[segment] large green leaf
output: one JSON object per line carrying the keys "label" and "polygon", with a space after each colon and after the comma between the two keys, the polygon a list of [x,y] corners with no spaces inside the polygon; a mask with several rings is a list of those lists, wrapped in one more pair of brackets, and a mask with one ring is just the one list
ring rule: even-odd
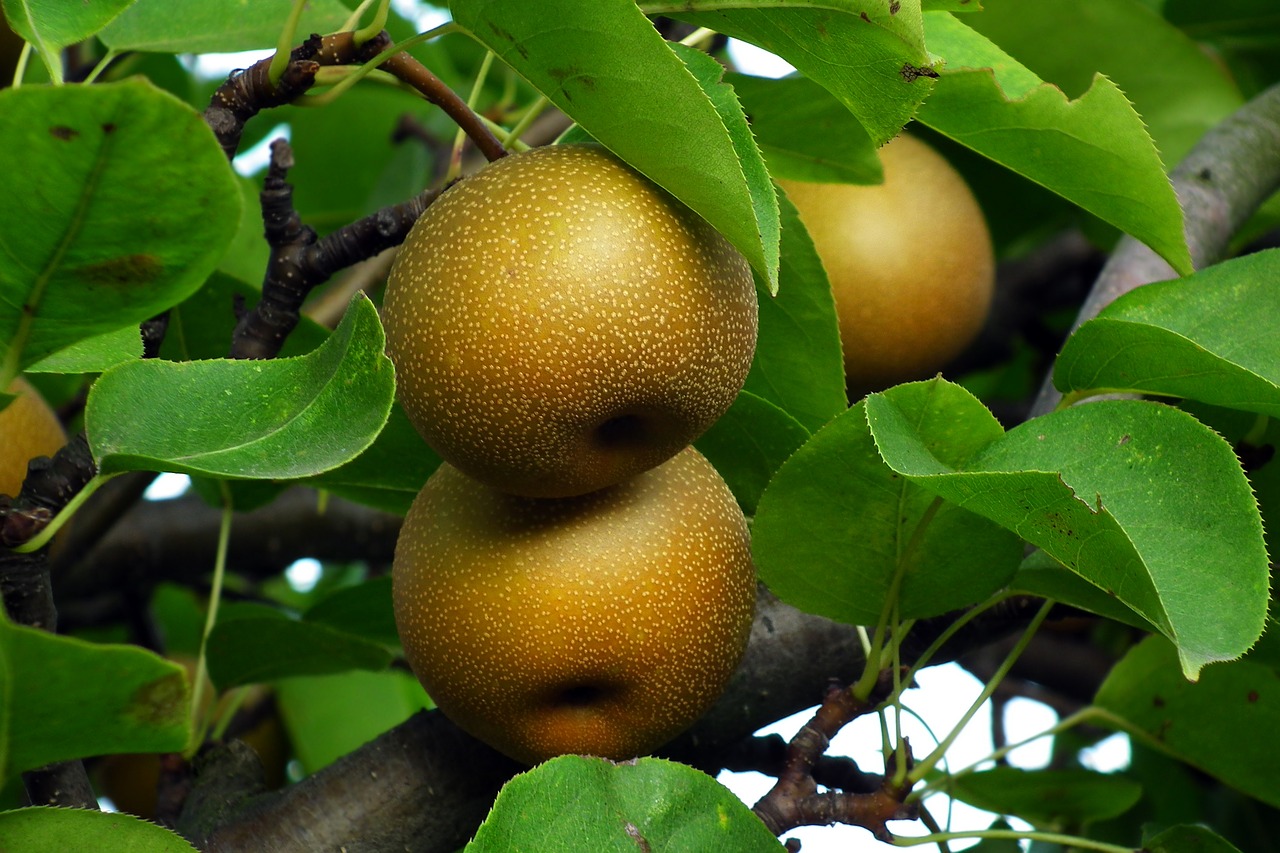
{"label": "large green leaf", "polygon": [[0,146],[6,153],[6,204],[0,207],[0,270],[0,374],[31,364],[86,337],[135,325],[177,303],[193,292],[214,268],[236,229],[240,200],[232,172],[208,127],[192,109],[140,79],[114,84],[0,90]]}
{"label": "large green leaf", "polygon": [[1170,828],[1147,840],[1143,847],[1144,853],[1240,853],[1239,849],[1225,839],[1203,826],[1195,825],[1178,825]]}
{"label": "large green leaf", "polygon": [[943,57],[945,63],[934,95],[923,105],[917,117],[924,124],[1058,194],[1147,244],[1181,273],[1191,273],[1192,267],[1184,237],[1182,213],[1158,152],[1142,120],[1115,82],[1097,75],[1086,92],[1073,101],[1056,86],[1045,82],[994,44],[947,12],[925,13],[925,29],[930,50]]}
{"label": "large green leaf", "polygon": [[519,0],[453,0],[450,6],[456,22],[528,80],[593,137],[693,209],[730,240],[772,285],[776,284],[778,234],[776,201],[773,188],[757,176],[764,172],[759,151],[750,140],[726,128],[723,101],[731,92],[714,97],[666,44],[632,0],[599,0],[586,4],[572,0],[543,0],[535,4]]}
{"label": "large green leaf", "polygon": [[[203,0],[197,3],[184,3],[178,15],[171,0],[136,0],[130,8],[101,32],[99,36],[108,47],[118,51],[143,51],[181,53],[233,52],[274,47],[295,0]],[[351,13],[339,0],[307,0],[298,27],[299,41],[311,32],[327,33],[336,30]]]}
{"label": "large green leaf", "polygon": [[190,733],[189,690],[183,668],[136,646],[102,645],[13,624],[0,611],[0,706],[6,710],[0,714],[0,758],[7,748],[7,767],[0,767],[0,775],[34,769],[53,762],[113,753],[178,751],[186,745]]}
{"label": "large green leaf", "polygon": [[738,0],[729,4],[719,0],[650,0],[639,5],[647,12],[670,15],[755,44],[787,60],[806,76],[831,92],[861,123],[877,146],[893,137],[927,96],[937,76],[924,44],[919,0],[903,0],[886,3],[881,0]]}
{"label": "large green leaf", "polygon": [[227,478],[260,479],[294,479],[329,471],[355,458],[374,441],[388,418],[394,395],[394,371],[384,352],[384,334],[372,304],[363,295],[356,297],[338,329],[322,346],[305,356],[264,361],[215,360],[179,363],[148,360],[123,365],[102,375],[88,397],[85,419],[87,437],[102,474],[134,470],[166,471]]}
{"label": "large green leaf", "polygon": [[747,853],[782,850],[782,845],[740,799],[707,775],[683,764],[652,758],[620,763],[584,756],[560,756],[514,778],[503,787],[490,813],[465,849],[469,853],[526,850],[560,851],[564,853],[600,853],[604,851],[720,850]]}
{"label": "large green leaf", "polygon": [[842,351],[835,305],[828,278],[810,238],[790,200],[784,194],[779,197],[782,219],[782,251],[778,293],[772,296],[761,282],[757,288],[759,300],[759,328],[756,352],[744,389],[780,407],[812,432],[847,408]]}
{"label": "large green leaf", "polygon": [[1121,296],[1071,336],[1054,366],[1054,384],[1062,391],[1140,391],[1186,398],[1280,417],[1280,339],[1275,320],[1280,317],[1280,250],[1268,250],[1221,263],[1185,279],[1149,284]]}
{"label": "large green leaf", "polygon": [[85,338],[27,367],[27,373],[83,374],[101,372],[123,363],[141,358],[143,349],[140,329],[136,326],[127,326],[116,331]]}
{"label": "large green leaf", "polygon": [[95,853],[195,853],[196,848],[176,833],[138,817],[121,813],[108,813],[94,810],[35,806],[0,813],[0,849],[25,853],[63,853],[74,850],[91,850]]}
{"label": "large green leaf", "polygon": [[3,0],[1,4],[11,29],[34,47],[41,57],[53,80],[60,83],[62,79],[62,50],[93,35],[130,5],[135,0],[99,0],[79,3],[62,0]]}
{"label": "large green leaf", "polygon": [[[761,497],[752,529],[753,552],[760,577],[781,599],[806,611],[853,624],[875,624],[893,590],[894,578],[901,564],[900,612],[904,618],[932,616],[980,601],[1008,581],[1021,559],[1022,545],[1012,533],[951,503],[935,506],[934,494],[898,475],[881,461],[867,423],[865,406],[861,402],[819,431],[782,466]],[[951,386],[930,381],[899,386],[887,392],[930,436],[932,451],[959,465],[1004,432],[989,412],[973,398]]]}
{"label": "large green leaf", "polygon": [[[1104,74],[1123,91],[1139,113],[1168,166],[1178,162],[1205,131],[1233,112],[1244,100],[1223,63],[1139,0],[1077,0],[1071,3],[1024,3],[1017,0],[984,0],[982,14],[965,17],[964,21],[1044,79],[1073,94],[1087,90],[1095,73]],[[1219,7],[1221,3],[1197,5]]]}
{"label": "large green leaf", "polygon": [[1233,450],[1217,434],[1181,410],[1142,401],[1102,401],[1057,412],[1019,426],[960,466],[945,462],[925,445],[935,437],[912,422],[913,413],[899,409],[891,395],[872,395],[867,402],[868,418],[880,452],[893,469],[929,491],[1009,528],[1142,616],[1177,643],[1186,677],[1194,679],[1206,663],[1240,657],[1260,636],[1267,608],[1268,563],[1257,506]]}
{"label": "large green leaf", "polygon": [[1161,637],[1150,637],[1134,648],[1113,668],[1093,702],[1123,722],[1124,728],[1161,750],[1272,806],[1280,806],[1280,776],[1275,772],[1280,758],[1280,740],[1274,735],[1280,728],[1280,681],[1274,668],[1247,660],[1206,666],[1198,683],[1190,683],[1180,676],[1177,651]]}

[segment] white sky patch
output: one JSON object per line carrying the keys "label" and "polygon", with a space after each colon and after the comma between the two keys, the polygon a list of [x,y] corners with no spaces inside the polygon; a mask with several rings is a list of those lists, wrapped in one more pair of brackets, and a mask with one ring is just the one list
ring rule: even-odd
{"label": "white sky patch", "polygon": [[736,67],[744,73],[762,77],[775,78],[782,77],[794,71],[794,67],[779,57],[755,45],[735,39],[729,39],[727,47],[728,55]]}
{"label": "white sky patch", "polygon": [[190,479],[187,475],[171,473],[160,473],[144,493],[144,498],[151,501],[161,501],[176,498],[184,494],[190,486]]}
{"label": "white sky patch", "polygon": [[285,577],[291,588],[300,593],[307,593],[314,589],[321,578],[323,571],[321,563],[317,560],[312,558],[303,558],[294,562],[285,569]]}

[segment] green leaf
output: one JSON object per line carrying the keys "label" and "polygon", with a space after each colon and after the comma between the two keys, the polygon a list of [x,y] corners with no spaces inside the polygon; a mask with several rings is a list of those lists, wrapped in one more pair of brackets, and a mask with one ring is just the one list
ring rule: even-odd
{"label": "green leaf", "polygon": [[315,772],[406,720],[417,712],[434,706],[414,676],[406,671],[390,670],[381,672],[354,671],[332,675],[302,676],[283,679],[275,683],[277,699],[295,753],[307,774]]}
{"label": "green leaf", "polygon": [[1138,391],[1178,397],[1280,417],[1280,336],[1263,318],[1280,317],[1280,290],[1274,285],[1280,274],[1280,250],[1268,250],[1217,264],[1185,279],[1149,284],[1123,295],[1071,336],[1055,365],[1054,384],[1062,391]]}
{"label": "green leaf", "polygon": [[[520,0],[452,0],[450,7],[456,22],[529,81],[594,138],[694,210],[735,245],[774,289],[776,285],[778,232],[773,188],[759,184],[760,156],[754,145],[739,148],[722,115],[731,94],[715,94],[718,82],[705,88],[657,33],[632,0],[597,0],[586,5],[575,0],[545,0],[534,5]],[[688,154],[697,151],[696,163]]]}
{"label": "green leaf", "polygon": [[323,625],[391,647],[399,646],[400,642],[393,611],[391,575],[384,575],[354,586],[342,588],[324,597],[309,608],[304,615],[304,621]]}
{"label": "green leaf", "polygon": [[799,422],[770,402],[744,391],[735,400],[730,409],[695,442],[697,449],[712,462],[731,489],[744,513],[753,515],[761,495],[776,471],[794,451],[806,442],[811,434]]}
{"label": "green leaf", "polygon": [[778,294],[770,295],[766,287],[758,281],[759,327],[756,352],[744,389],[780,407],[812,432],[847,409],[842,351],[834,299],[824,268],[792,203],[782,193],[779,197],[782,219],[782,251]]}
{"label": "green leaf", "polygon": [[134,2],[134,0],[98,0],[94,2],[68,3],[63,0],[3,0],[2,4],[5,15],[12,30],[32,45],[42,59],[54,83],[62,83],[62,50],[93,35]]}
{"label": "green leaf", "polygon": [[207,649],[210,679],[221,689],[301,675],[324,675],[356,669],[376,671],[385,669],[391,662],[392,654],[381,645],[320,623],[294,620],[271,608],[264,607],[237,617],[221,618],[210,634]]}
{"label": "green leaf", "polygon": [[[782,466],[761,498],[752,527],[753,552],[760,577],[779,598],[803,610],[852,624],[875,624],[883,610],[900,564],[905,565],[899,596],[903,618],[932,616],[980,601],[1002,586],[1014,572],[1022,556],[1022,545],[1013,534],[953,504],[935,505],[934,495],[897,474],[882,462],[867,424],[867,408],[861,402],[819,431]],[[983,405],[957,387],[932,381],[899,386],[886,393],[931,437],[931,448],[958,465],[1004,432]]]}
{"label": "green leaf", "polygon": [[338,496],[403,516],[426,481],[441,463],[441,459],[425,442],[409,421],[399,403],[393,406],[386,424],[372,445],[350,462],[332,470],[307,479],[301,482],[329,491]]}
{"label": "green leaf", "polygon": [[91,849],[96,853],[193,853],[197,849],[176,833],[145,820],[128,814],[46,806],[35,806],[0,813],[0,835],[5,849],[25,853],[62,853],[66,851]]}
{"label": "green leaf", "polygon": [[565,853],[652,850],[730,850],[740,853],[782,850],[781,844],[740,799],[704,773],[682,764],[648,757],[620,764],[586,756],[561,756],[513,778],[502,788],[491,812],[465,849],[469,853],[521,850],[553,850]]}
{"label": "green leaf", "polygon": [[732,73],[725,78],[734,88],[750,121],[750,126],[772,177],[803,181],[875,184],[883,181],[883,171],[870,138],[860,123],[835,97],[805,77],[770,79]]}
{"label": "green leaf", "polygon": [[87,373],[99,373],[123,363],[136,360],[142,357],[142,342],[139,327],[130,325],[113,332],[86,338],[43,359],[27,368],[28,373],[82,374]]}
{"label": "green leaf", "polygon": [[1225,64],[1154,11],[1133,0],[1080,0],[1069,5],[1056,3],[1028,5],[1014,0],[984,0],[982,13],[964,19],[975,29],[1030,68],[1035,74],[1071,93],[1086,91],[1095,73],[1104,74],[1123,91],[1139,113],[1168,166],[1179,162],[1204,132],[1232,113],[1244,101]]}
{"label": "green leaf", "polygon": [[338,467],[370,447],[388,418],[394,394],[393,367],[383,352],[384,338],[375,308],[362,294],[355,299],[339,327],[321,347],[305,356],[264,361],[223,360],[177,363],[149,360],[123,365],[104,374],[92,388],[86,408],[86,433],[102,474],[131,470],[154,470],[243,479],[289,479],[309,476]]}
{"label": "green leaf", "polygon": [[136,646],[102,645],[13,624],[0,612],[0,703],[7,711],[4,730],[0,731],[0,744],[7,744],[7,772],[18,773],[54,762],[115,753],[180,751],[189,738],[189,689],[183,668]]}
{"label": "green leaf", "polygon": [[1038,827],[1051,828],[1110,818],[1124,813],[1137,803],[1142,794],[1141,786],[1129,779],[1079,768],[1030,770],[1011,767],[998,767],[961,776],[949,782],[948,791],[955,798],[987,811],[1019,817]]}
{"label": "green leaf", "polygon": [[931,91],[936,73],[925,47],[919,0],[886,3],[876,0],[742,0],[728,5],[718,0],[669,0],[640,3],[645,12],[669,15],[757,45],[783,58],[807,77],[830,91],[861,123],[876,146],[890,140],[911,117]]}
{"label": "green leaf", "polygon": [[1177,652],[1164,638],[1150,637],[1129,651],[1108,675],[1093,703],[1116,717],[1125,729],[1157,748],[1272,806],[1280,806],[1280,777],[1274,772],[1280,759],[1280,740],[1274,736],[1280,725],[1280,681],[1271,667],[1244,660],[1206,667],[1197,683],[1190,683],[1181,677]]}
{"label": "green leaf", "polygon": [[1183,232],[1183,215],[1158,153],[1139,116],[1115,82],[1098,74],[1081,97],[1071,100],[1057,87],[1047,83],[949,13],[931,12],[924,15],[929,49],[943,57],[945,64],[935,94],[923,105],[917,117],[922,123],[1056,193],[1147,244],[1183,275],[1193,271]]}
{"label": "green leaf", "polygon": [[1022,424],[960,466],[939,459],[925,444],[932,433],[915,428],[889,396],[873,395],[867,402],[868,419],[883,457],[893,469],[922,487],[1014,531],[1146,619],[1177,644],[1187,678],[1193,679],[1206,663],[1240,657],[1260,636],[1267,607],[1268,568],[1257,507],[1232,449],[1210,429],[1176,408],[1139,401],[1102,401],[1061,411]]}
{"label": "green leaf", "polygon": [[[99,34],[99,38],[110,48],[119,52],[132,51],[182,53],[212,53],[274,48],[289,14],[294,0],[203,0],[183,5],[181,14],[175,14],[172,0],[136,0],[130,8]],[[342,25],[351,12],[338,0],[307,0],[298,26],[299,42],[310,32],[329,33]]]}
{"label": "green leaf", "polygon": [[180,302],[200,285],[216,265],[236,229],[240,201],[232,171],[208,127],[193,109],[138,79],[113,84],[7,89],[0,91],[0,145],[6,152],[6,203],[0,211],[0,340],[5,341],[0,374],[12,366],[25,367],[82,339],[137,324]]}
{"label": "green leaf", "polygon": [[1144,844],[1142,853],[1240,853],[1239,849],[1204,826],[1192,825],[1179,825],[1168,829],[1149,839]]}

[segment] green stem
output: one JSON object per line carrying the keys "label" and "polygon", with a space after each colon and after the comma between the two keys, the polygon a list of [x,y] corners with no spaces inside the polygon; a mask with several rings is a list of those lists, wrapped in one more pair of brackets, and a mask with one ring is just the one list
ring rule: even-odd
{"label": "green stem", "polygon": [[906,679],[907,683],[913,681],[917,673],[926,666],[929,660],[957,633],[967,624],[980,614],[994,607],[1003,601],[1013,597],[1015,593],[1001,592],[982,604],[973,607],[950,623],[946,629],[934,640],[916,660],[913,664]]}
{"label": "green stem", "polygon": [[548,97],[541,95],[525,111],[517,122],[506,135],[503,141],[504,147],[511,148],[540,115],[549,103]]}
{"label": "green stem", "polygon": [[389,47],[365,63],[346,74],[330,89],[319,95],[305,95],[294,99],[293,103],[302,106],[323,106],[332,102],[375,70],[388,59],[420,43],[458,29],[455,24],[449,22],[417,35]]}
{"label": "green stem", "polygon": [[24,42],[23,48],[21,49],[15,69],[11,85],[12,89],[17,89],[21,87],[33,48],[31,42]]}
{"label": "green stem", "polygon": [[1135,848],[1107,843],[1065,834],[1049,832],[988,829],[983,830],[934,833],[922,836],[907,837],[901,836],[895,838],[893,842],[894,846],[907,847],[928,844],[940,844],[950,841],[977,839],[1006,840],[1020,841],[1025,840],[1060,845],[1064,847],[1097,851],[1101,853],[1138,853]]}
{"label": "green stem", "polygon": [[980,708],[991,696],[1030,642],[1039,626],[1044,621],[1055,602],[1047,599],[1029,624],[1017,643],[985,686],[983,690],[950,733],[944,738],[926,758],[913,768],[907,778],[913,785],[923,780],[943,756]]}
{"label": "green stem", "polygon": [[867,655],[863,673],[851,689],[855,697],[862,701],[868,700],[878,680],[883,665],[881,659],[890,626],[890,617],[896,605],[906,568],[923,539],[924,533],[943,503],[943,498],[937,497],[929,505],[919,519],[910,539],[898,557],[896,569],[879,619],[870,651]]}
{"label": "green stem", "polygon": [[96,81],[96,80],[113,60],[120,54],[113,49],[110,48],[85,79],[83,84],[90,84]]}
{"label": "green stem", "polygon": [[16,552],[23,553],[31,553],[45,546],[85,501],[104,484],[117,475],[113,474],[104,475],[98,474],[91,479],[84,486],[48,524],[33,538],[11,549]]}
{"label": "green stem", "polygon": [[288,17],[278,38],[276,50],[268,69],[268,75],[269,81],[273,87],[278,85],[289,63],[296,32],[301,15],[308,0],[294,0]]}
{"label": "green stem", "polygon": [[223,506],[212,583],[204,628],[202,634],[195,678],[192,695],[193,737],[183,754],[188,760],[193,757],[203,741],[204,727],[199,720],[203,701],[204,683],[207,676],[207,646],[209,637],[216,623],[225,573],[232,520],[234,512],[229,487],[225,481],[220,481]]}
{"label": "green stem", "polygon": [[[475,109],[495,57],[493,51],[487,50],[478,70],[466,103],[467,107],[478,116],[483,118]],[[466,136],[464,131],[460,126],[455,135],[454,143],[452,147],[449,165],[445,177],[446,185],[461,173],[462,151]]]}
{"label": "green stem", "polygon": [[[385,28],[389,10],[390,0],[381,0],[373,20],[367,25],[353,32],[353,43],[358,47],[375,37]],[[369,5],[368,0],[357,10],[361,12]]]}

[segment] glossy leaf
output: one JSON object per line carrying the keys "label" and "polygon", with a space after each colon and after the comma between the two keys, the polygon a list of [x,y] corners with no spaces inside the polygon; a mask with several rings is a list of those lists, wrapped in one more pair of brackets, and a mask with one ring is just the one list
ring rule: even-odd
{"label": "glossy leaf", "polygon": [[830,284],[811,240],[790,200],[780,193],[779,199],[782,218],[782,254],[779,292],[773,296],[758,282],[759,328],[755,357],[743,389],[776,405],[813,432],[847,409],[842,352],[835,306]]}
{"label": "glossy leaf", "polygon": [[694,443],[697,449],[712,462],[731,489],[740,506],[747,515],[754,514],[760,497],[775,472],[795,450],[805,443],[811,434],[801,424],[785,412],[767,401],[748,392],[741,392],[727,412]]}
{"label": "glossy leaf", "polygon": [[264,361],[217,360],[179,363],[150,360],[124,365],[103,375],[91,391],[86,410],[86,432],[101,471],[154,470],[231,478],[288,479],[309,476],[338,467],[359,455],[372,443],[387,420],[394,393],[393,367],[383,352],[384,338],[375,308],[364,296],[356,297],[338,329],[320,348],[305,356]]}
{"label": "glossy leaf", "polygon": [[133,815],[84,809],[35,806],[0,813],[0,841],[4,849],[26,853],[63,853],[74,850],[92,850],[96,853],[194,853],[197,849],[175,832]]}
{"label": "glossy leaf", "polygon": [[1158,633],[1158,628],[1119,599],[1086,580],[1042,551],[1035,550],[1025,559],[1010,584],[1010,590],[1052,599],[1149,632]]}
{"label": "glossy leaf", "polygon": [[707,775],[683,764],[646,757],[622,764],[586,756],[560,756],[515,777],[502,788],[488,817],[465,849],[467,853],[486,853],[516,850],[552,850],[574,853],[621,850],[731,850],[740,853],[782,850],[782,845],[740,799]]}
{"label": "glossy leaf", "polygon": [[1095,73],[1103,73],[1123,91],[1141,116],[1167,167],[1176,164],[1207,129],[1226,117],[1244,101],[1221,61],[1154,11],[1133,0],[1079,0],[1070,4],[1043,3],[1032,6],[1012,0],[984,0],[982,14],[965,17],[964,21],[1043,78],[1070,93],[1086,91]]}
{"label": "glossy leaf", "polygon": [[142,80],[90,86],[28,87],[0,90],[0,148],[6,151],[6,203],[0,211],[0,341],[5,341],[0,367],[29,365],[82,339],[137,324],[182,301],[209,276],[234,232],[240,203],[233,175],[211,132],[194,110]]}
{"label": "glossy leaf", "polygon": [[[202,53],[229,52],[274,48],[294,0],[202,0],[198,3],[183,4],[182,14],[175,14],[172,0],[136,0],[128,10],[113,21],[99,36],[108,47],[118,51],[143,51],[177,53]],[[336,30],[351,13],[339,0],[307,0],[298,28],[299,42],[310,32],[328,33]]]}
{"label": "glossy leaf", "polygon": [[13,624],[0,613],[0,704],[7,708],[0,740],[7,744],[7,771],[13,773],[34,769],[53,762],[122,752],[164,752],[182,750],[189,736],[189,690],[183,668],[135,646],[102,645]]}
{"label": "glossy leaf", "polygon": [[1110,818],[1122,814],[1135,805],[1142,795],[1141,786],[1126,778],[1078,768],[1033,770],[1011,767],[996,767],[991,769],[965,775],[951,781],[947,790],[953,797],[976,807],[999,814],[1016,816],[1038,827],[1048,828]]}
{"label": "glossy leaf", "polygon": [[1271,667],[1247,660],[1206,666],[1198,683],[1189,683],[1180,675],[1177,651],[1161,637],[1150,637],[1134,648],[1114,667],[1095,697],[1094,704],[1115,716],[1127,731],[1161,750],[1272,806],[1280,806],[1280,777],[1274,772],[1280,757],[1280,742],[1274,735],[1280,725],[1280,681]]}
{"label": "glossy leaf", "polygon": [[887,4],[876,0],[751,0],[729,4],[713,0],[652,0],[640,4],[646,12],[664,14],[758,45],[791,63],[805,76],[827,89],[859,120],[876,146],[891,139],[906,123],[932,89],[936,75],[924,41],[919,0],[902,0]]}
{"label": "glossy leaf", "polygon": [[[534,5],[518,0],[452,0],[450,7],[456,22],[529,81],[593,137],[701,215],[735,245],[772,286],[777,280],[778,232],[773,188],[754,176],[764,171],[758,149],[725,126],[723,95],[713,96],[667,45],[632,0],[600,0],[586,5],[574,0],[545,0]],[[697,150],[696,163],[687,155]]]}
{"label": "glossy leaf", "polygon": [[356,669],[378,671],[386,668],[392,660],[391,653],[381,645],[321,623],[292,619],[270,608],[256,608],[241,615],[226,614],[215,626],[209,637],[208,654],[209,676],[220,689],[300,675],[323,675]]}
{"label": "glossy leaf", "polygon": [[1087,91],[1072,101],[1057,87],[1047,83],[957,18],[945,12],[931,12],[924,15],[929,49],[943,57],[944,65],[935,93],[922,107],[917,117],[922,123],[1060,195],[1103,220],[1142,240],[1183,275],[1193,270],[1185,242],[1182,213],[1157,150],[1139,116],[1116,83],[1101,75],[1094,77]]}
{"label": "glossy leaf", "polygon": [[732,73],[725,78],[734,88],[750,120],[751,129],[773,177],[806,181],[875,184],[883,181],[883,171],[871,140],[862,126],[846,107],[814,82],[804,77],[769,79]]}
{"label": "glossy leaf", "polygon": [[62,82],[62,50],[93,35],[134,2],[134,0],[99,0],[83,3],[68,3],[63,0],[3,0],[2,4],[5,15],[12,30],[33,46],[42,59],[52,79],[56,82]]}
{"label": "glossy leaf", "polygon": [[1062,391],[1138,391],[1185,398],[1280,417],[1280,335],[1269,318],[1280,318],[1280,290],[1274,285],[1280,274],[1280,250],[1270,250],[1223,262],[1188,278],[1145,285],[1120,297],[1071,336],[1055,365],[1054,383]]}
{"label": "glossy leaf", "polygon": [[912,424],[889,395],[873,395],[867,402],[868,419],[882,455],[892,468],[928,490],[1008,528],[1140,614],[1177,643],[1187,678],[1194,679],[1207,662],[1237,658],[1255,642],[1263,627],[1267,603],[1268,569],[1258,509],[1232,449],[1215,433],[1178,409],[1139,401],[1102,401],[1057,412],[1018,426],[959,467],[941,460],[924,445],[933,434]]}
{"label": "glossy leaf", "polygon": [[[819,431],[782,466],[761,498],[752,529],[753,552],[760,577],[779,598],[803,610],[853,624],[875,624],[883,610],[900,563],[905,564],[899,595],[903,618],[932,616],[980,601],[1008,581],[1021,559],[1022,545],[1014,534],[953,504],[935,505],[934,495],[899,475],[882,462],[867,424],[865,404],[859,403]],[[992,416],[973,398],[944,383],[928,382],[895,387],[886,393],[931,434],[932,450],[959,465],[1004,432]]]}

